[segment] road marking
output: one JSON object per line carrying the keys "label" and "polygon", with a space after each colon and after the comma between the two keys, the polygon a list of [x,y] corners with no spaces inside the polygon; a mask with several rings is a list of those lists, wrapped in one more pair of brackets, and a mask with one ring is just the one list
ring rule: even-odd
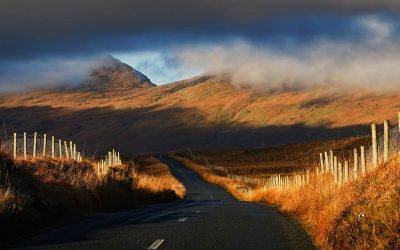
{"label": "road marking", "polygon": [[196,213],[200,213],[201,211],[200,210],[196,210]]}
{"label": "road marking", "polygon": [[163,239],[158,239],[147,249],[157,249],[165,240]]}
{"label": "road marking", "polygon": [[179,222],[183,222],[187,220],[189,218],[187,217],[183,217],[178,220]]}

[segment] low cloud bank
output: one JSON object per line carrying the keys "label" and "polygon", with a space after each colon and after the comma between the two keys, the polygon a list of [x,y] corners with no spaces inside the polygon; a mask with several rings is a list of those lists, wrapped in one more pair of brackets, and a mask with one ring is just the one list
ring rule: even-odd
{"label": "low cloud bank", "polygon": [[99,56],[76,58],[51,58],[47,59],[41,58],[36,60],[8,63],[4,65],[0,65],[0,93],[5,93],[25,91],[40,88],[47,88],[65,86],[73,87],[85,81],[90,74],[95,68],[103,66],[110,66],[115,62],[108,56],[101,55]]}
{"label": "low cloud bank", "polygon": [[193,70],[194,68],[212,72],[232,72],[233,83],[240,85],[250,85],[278,89],[295,89],[330,86],[335,85],[342,87],[357,88],[370,88],[382,90],[400,89],[400,44],[392,25],[375,16],[367,16],[357,20],[359,27],[364,30],[365,37],[356,41],[331,41],[320,38],[309,44],[300,46],[296,45],[292,47],[280,50],[242,40],[233,41],[228,44],[201,45],[194,47],[183,48],[179,53],[179,59],[186,68]]}

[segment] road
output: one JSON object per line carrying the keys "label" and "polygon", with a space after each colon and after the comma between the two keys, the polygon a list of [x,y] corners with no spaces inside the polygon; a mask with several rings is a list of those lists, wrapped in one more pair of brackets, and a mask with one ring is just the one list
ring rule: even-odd
{"label": "road", "polygon": [[20,239],[13,247],[17,248],[38,249],[154,249],[171,249],[175,250],[186,249],[190,250],[203,249],[314,249],[313,245],[304,231],[298,225],[288,218],[278,213],[275,208],[261,204],[238,201],[222,188],[204,182],[193,172],[185,168],[180,164],[170,159],[165,158],[161,160],[168,165],[173,173],[186,187],[188,196],[186,200],[156,205],[117,213],[101,214],[86,218],[78,223],[60,228],[46,231],[24,239]]}

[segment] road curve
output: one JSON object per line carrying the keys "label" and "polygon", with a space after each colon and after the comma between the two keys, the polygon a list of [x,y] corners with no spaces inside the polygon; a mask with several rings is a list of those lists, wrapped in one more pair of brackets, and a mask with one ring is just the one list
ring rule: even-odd
{"label": "road curve", "polygon": [[72,225],[46,231],[24,239],[19,239],[11,248],[38,249],[170,249],[174,250],[219,249],[314,249],[313,245],[305,232],[298,225],[288,218],[278,213],[276,209],[262,204],[243,202],[238,201],[222,188],[204,182],[194,173],[172,159],[165,158],[161,160],[168,165],[173,173],[186,187],[188,196],[186,200],[156,205],[117,213],[101,214],[86,218],[80,222]]}

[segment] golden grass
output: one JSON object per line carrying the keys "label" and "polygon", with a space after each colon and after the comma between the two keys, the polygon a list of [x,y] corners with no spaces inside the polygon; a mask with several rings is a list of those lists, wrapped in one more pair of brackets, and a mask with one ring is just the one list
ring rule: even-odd
{"label": "golden grass", "polygon": [[211,183],[221,185],[238,198],[244,200],[268,203],[278,205],[281,210],[293,217],[303,224],[313,237],[316,244],[324,249],[400,249],[400,157],[395,158],[387,164],[379,166],[376,170],[369,172],[366,176],[350,182],[340,189],[337,188],[328,174],[321,177],[312,176],[309,184],[300,188],[289,190],[270,189],[266,190],[258,186],[252,186],[252,191],[247,193],[240,192],[235,187],[239,185],[247,185],[222,176],[209,169],[183,157],[175,156],[173,157],[189,168],[195,171],[204,179]]}
{"label": "golden grass", "polygon": [[152,156],[142,156],[138,161],[138,166],[136,172],[136,176],[138,180],[136,187],[146,189],[152,192],[162,192],[170,190],[174,191],[179,198],[184,198],[186,193],[185,187],[173,176],[169,170],[168,166],[162,163],[158,160]]}
{"label": "golden grass", "polygon": [[249,200],[249,193],[244,193],[238,190],[238,188],[243,186],[243,183],[232,179],[227,177],[225,173],[221,171],[216,170],[212,170],[199,164],[188,159],[171,153],[170,157],[176,160],[181,163],[188,168],[196,172],[201,178],[210,183],[222,186],[223,187],[237,198],[241,200]]}
{"label": "golden grass", "polygon": [[54,160],[50,158],[40,158],[33,160],[13,160],[6,154],[0,152],[0,221],[3,226],[8,228],[7,232],[0,235],[0,239],[30,231],[59,222],[65,222],[72,218],[97,212],[120,210],[149,204],[176,200],[185,196],[185,189],[169,172],[168,167],[157,162],[154,157],[151,162],[142,162],[141,170],[137,171],[135,167],[129,163],[110,168],[106,175],[97,176],[95,162],[88,161],[78,162],[70,160]]}
{"label": "golden grass", "polygon": [[0,214],[8,214],[15,213],[19,211],[23,208],[23,204],[24,202],[22,198],[18,195],[18,193],[9,186],[5,186],[0,188]]}

